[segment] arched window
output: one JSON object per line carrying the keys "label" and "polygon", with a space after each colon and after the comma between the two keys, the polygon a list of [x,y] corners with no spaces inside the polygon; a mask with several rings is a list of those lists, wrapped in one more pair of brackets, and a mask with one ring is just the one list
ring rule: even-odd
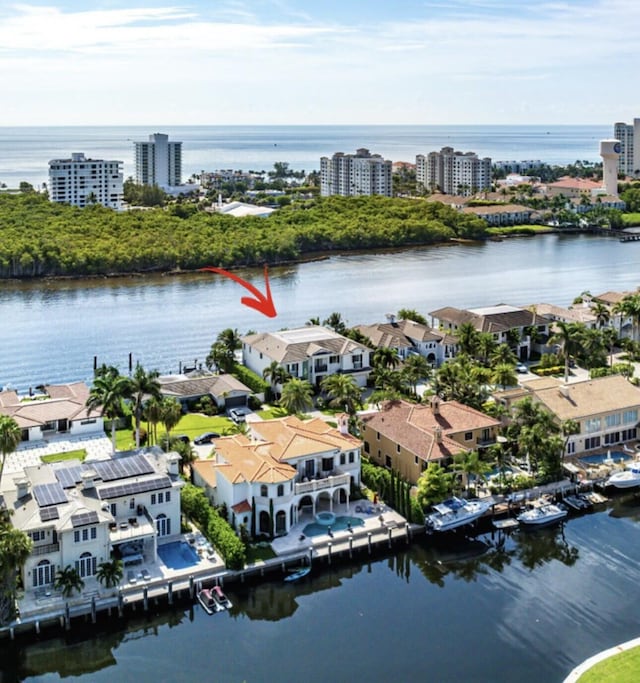
{"label": "arched window", "polygon": [[55,566],[49,561],[45,559],[38,563],[38,564],[33,571],[33,586],[38,587],[53,584],[55,579]]}
{"label": "arched window", "polygon": [[286,512],[281,510],[276,513],[276,526],[275,530],[276,534],[283,534],[287,532],[286,525]]}
{"label": "arched window", "polygon": [[270,517],[269,513],[264,510],[260,512],[259,519],[259,529],[260,533],[271,534],[271,530]]}
{"label": "arched window", "polygon": [[166,536],[171,535],[171,522],[170,518],[167,518],[165,514],[160,514],[156,519],[156,528],[158,536]]}
{"label": "arched window", "polygon": [[267,497],[268,495],[268,489],[267,485],[262,484],[260,488],[260,496],[263,497]]}
{"label": "arched window", "polygon": [[96,558],[89,552],[84,552],[75,563],[76,570],[81,578],[93,576],[96,574]]}

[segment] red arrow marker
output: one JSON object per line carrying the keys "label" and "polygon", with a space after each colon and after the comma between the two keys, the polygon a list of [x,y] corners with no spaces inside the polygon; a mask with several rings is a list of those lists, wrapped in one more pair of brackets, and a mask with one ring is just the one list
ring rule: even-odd
{"label": "red arrow marker", "polygon": [[264,270],[266,294],[262,294],[259,290],[250,283],[236,275],[223,269],[209,266],[201,268],[199,270],[213,272],[229,278],[246,288],[256,298],[246,297],[241,297],[241,303],[256,310],[266,316],[272,318],[278,316],[273,301],[268,276],[268,269],[265,264]]}

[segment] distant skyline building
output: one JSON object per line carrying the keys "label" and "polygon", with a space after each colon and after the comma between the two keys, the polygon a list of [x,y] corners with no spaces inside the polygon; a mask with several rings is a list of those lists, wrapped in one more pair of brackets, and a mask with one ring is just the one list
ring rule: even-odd
{"label": "distant skyline building", "polygon": [[524,160],[518,161],[512,160],[510,161],[496,161],[492,163],[497,169],[506,171],[507,173],[524,174],[529,171],[543,166],[543,162],[540,160]]}
{"label": "distant skyline building", "polygon": [[392,161],[383,159],[380,154],[371,154],[367,148],[360,148],[353,154],[336,153],[331,157],[321,157],[320,164],[321,186],[321,196],[341,195],[346,196],[375,195],[392,196]]}
{"label": "distant skyline building", "polygon": [[443,147],[440,152],[432,152],[427,155],[416,155],[416,181],[418,186],[422,186],[432,192],[438,190],[446,194],[469,196],[476,192],[490,188],[491,184],[491,161],[490,157],[480,158],[473,152],[463,153],[455,150],[451,147]]}
{"label": "distant skyline building", "polygon": [[623,122],[618,122],[614,124],[614,138],[620,142],[620,156],[618,160],[618,171],[626,175],[633,176],[640,176],[640,118],[634,118],[633,124],[627,124]]}
{"label": "distant skyline building", "polygon": [[608,196],[618,197],[618,179],[619,159],[621,151],[621,144],[619,140],[615,139],[613,140],[609,139],[600,141],[600,155],[603,160],[603,188]]}
{"label": "distant skyline building", "polygon": [[48,188],[50,200],[56,203],[63,203],[82,208],[95,203],[120,211],[123,207],[123,162],[86,158],[84,153],[72,153],[71,157],[66,159],[56,159],[49,161],[49,184]]}
{"label": "distant skyline building", "polygon": [[181,182],[182,168],[182,142],[170,142],[167,134],[156,133],[149,135],[148,142],[134,142],[135,148],[135,179],[138,184],[157,185],[164,189],[179,186]]}

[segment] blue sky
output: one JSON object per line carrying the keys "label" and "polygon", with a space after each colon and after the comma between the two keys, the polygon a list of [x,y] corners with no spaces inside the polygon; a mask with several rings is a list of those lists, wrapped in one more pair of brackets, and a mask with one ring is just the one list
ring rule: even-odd
{"label": "blue sky", "polygon": [[640,95],[637,54],[640,37],[640,3],[636,0],[553,0],[534,3],[515,0],[217,0],[168,3],[163,0],[96,0],[86,2],[0,2],[0,78],[3,104],[0,125],[166,124],[607,124],[640,116]]}

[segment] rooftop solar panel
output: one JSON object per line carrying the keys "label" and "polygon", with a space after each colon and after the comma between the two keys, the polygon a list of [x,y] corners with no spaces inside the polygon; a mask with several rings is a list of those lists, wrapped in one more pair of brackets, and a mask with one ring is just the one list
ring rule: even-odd
{"label": "rooftop solar panel", "polygon": [[81,480],[81,474],[83,470],[83,466],[75,466],[71,467],[58,469],[54,472],[57,479],[63,488],[74,488]]}
{"label": "rooftop solar panel", "polygon": [[59,512],[57,507],[54,506],[40,509],[40,518],[42,522],[54,520],[59,518]]}
{"label": "rooftop solar panel", "polygon": [[103,481],[111,481],[119,479],[124,479],[136,476],[153,473],[155,470],[146,458],[140,455],[135,455],[122,458],[113,459],[108,461],[103,461],[94,463],[95,470]]}
{"label": "rooftop solar panel", "polygon": [[39,507],[45,507],[68,502],[66,494],[60,483],[56,482],[56,483],[41,484],[33,486],[33,492]]}
{"label": "rooftop solar panel", "polygon": [[99,522],[98,514],[94,511],[86,511],[88,512],[79,513],[71,516],[72,527],[75,528],[91,524],[95,524]]}
{"label": "rooftop solar panel", "polygon": [[101,486],[99,489],[99,495],[102,500],[107,499],[142,493],[171,487],[172,483],[170,478],[166,476],[159,476],[140,481],[126,482],[109,486]]}

